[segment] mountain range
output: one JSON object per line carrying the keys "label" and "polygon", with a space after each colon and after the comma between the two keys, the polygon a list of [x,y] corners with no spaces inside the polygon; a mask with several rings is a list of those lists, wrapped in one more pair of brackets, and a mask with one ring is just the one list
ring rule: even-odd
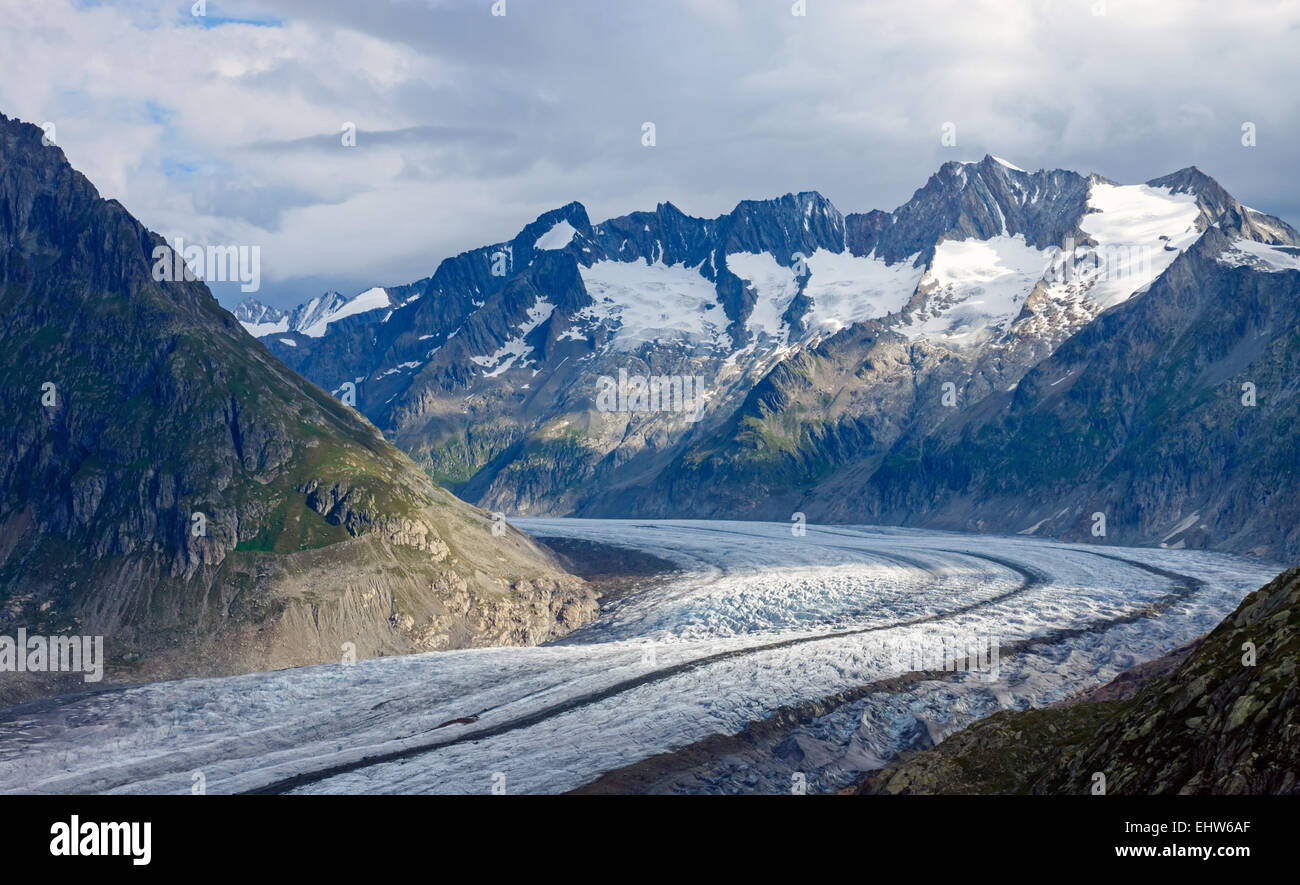
{"label": "mountain range", "polygon": [[[843,213],[817,192],[748,201],[716,219],[690,217],[671,203],[593,224],[579,202],[544,213],[513,238],[445,259],[426,279],[346,297],[333,292],[285,313],[245,300],[234,314],[280,360],[330,392],[354,391],[359,409],[434,480],[479,506],[507,514],[761,519],[866,522],[1235,550],[1287,559],[1300,551],[1300,503],[1294,490],[1300,314],[1300,233],[1278,218],[1242,204],[1195,166],[1135,186],[1065,170],[1027,171],[990,155],[975,163],[949,162],[893,212]],[[637,398],[638,389],[701,389],[698,409]]]}

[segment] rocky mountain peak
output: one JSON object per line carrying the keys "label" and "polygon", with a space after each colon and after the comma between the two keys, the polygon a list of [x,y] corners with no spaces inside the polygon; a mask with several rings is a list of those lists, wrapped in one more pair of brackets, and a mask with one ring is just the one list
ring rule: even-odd
{"label": "rocky mountain peak", "polygon": [[591,238],[591,224],[585,208],[581,203],[575,201],[542,214],[533,222],[526,226],[511,243],[516,249],[545,251],[562,249],[570,245],[576,235],[584,239]]}
{"label": "rocky mountain peak", "polygon": [[242,324],[257,326],[265,323],[274,324],[278,323],[287,316],[286,312],[266,305],[251,296],[242,300],[231,312]]}
{"label": "rocky mountain peak", "polygon": [[947,162],[909,200],[892,213],[889,225],[877,222],[870,244],[876,255],[894,263],[919,253],[928,262],[939,240],[989,239],[1000,236],[1023,237],[1026,243],[1037,248],[1059,247],[1078,232],[1078,224],[1086,209],[1088,190],[1087,181],[1078,174],[1062,170],[1041,170],[1031,173],[990,155],[975,163]]}
{"label": "rocky mountain peak", "polygon": [[1201,230],[1214,225],[1231,234],[1264,243],[1276,245],[1300,245],[1300,233],[1282,220],[1245,206],[1223,188],[1219,182],[1194,165],[1148,181],[1147,185],[1154,188],[1163,188],[1176,195],[1189,194],[1194,196],[1201,215],[1197,224]]}

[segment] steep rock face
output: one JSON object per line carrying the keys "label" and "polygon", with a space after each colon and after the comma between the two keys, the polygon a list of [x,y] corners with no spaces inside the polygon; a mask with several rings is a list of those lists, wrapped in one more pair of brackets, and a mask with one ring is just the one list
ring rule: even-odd
{"label": "steep rock face", "polygon": [[[352,622],[357,655],[547,638],[593,615],[595,601],[541,549],[514,530],[494,535],[489,517],[434,486],[357,413],[291,372],[217,305],[201,281],[156,282],[154,256],[171,252],[114,201],[104,201],[36,127],[0,117],[0,334],[5,344],[5,384],[0,392],[5,437],[0,456],[0,595],[5,601],[5,631],[102,633],[115,677],[181,675],[340,659],[340,634],[325,628],[315,615],[357,592],[386,592],[391,610]],[[408,619],[430,630],[413,638],[398,628]]]}
{"label": "steep rock face", "polygon": [[1192,208],[1194,242],[1141,292],[1105,313],[1080,303],[1078,315],[1058,321],[1074,304],[1043,293],[1052,283],[1038,283],[1006,333],[978,347],[952,347],[883,321],[859,325],[787,357],[756,385],[726,426],[689,446],[674,463],[643,486],[614,490],[592,502],[587,512],[753,517],[786,521],[796,511],[820,521],[894,523],[966,530],[1039,533],[1075,539],[1091,538],[1095,513],[1105,513],[1109,540],[1175,546],[1214,546],[1285,558],[1299,553],[1294,475],[1295,343],[1300,324],[1295,234],[1279,222],[1233,229],[1239,205],[1217,198]]}
{"label": "steep rock face", "polygon": [[1201,215],[1197,225],[1203,230],[1210,226],[1216,226],[1229,236],[1248,239],[1267,244],[1290,246],[1300,245],[1296,241],[1295,232],[1282,220],[1242,205],[1216,181],[1196,167],[1192,166],[1148,182],[1149,186],[1169,189],[1172,194],[1188,194],[1194,196]]}
{"label": "steep rock face", "polygon": [[255,298],[249,297],[234,308],[231,313],[250,333],[258,337],[280,331],[287,332],[290,326],[288,321],[289,313],[263,304]]}
{"label": "steep rock face", "polygon": [[999,713],[953,735],[935,747],[902,757],[863,784],[862,793],[1006,793],[1087,794],[1093,789],[1095,773],[1104,775],[1107,794],[1292,794],[1300,792],[1300,748],[1294,735],[1300,686],[1295,673],[1300,656],[1300,569],[1292,569],[1251,595],[1168,674],[1153,677],[1135,694],[1105,701],[1086,700],[1043,710]]}
{"label": "steep rock face", "polygon": [[785,521],[801,509],[819,485],[846,468],[879,460],[916,423],[936,421],[943,401],[942,380],[968,375],[967,360],[960,354],[922,342],[915,344],[873,322],[858,324],[813,347],[788,356],[753,386],[728,421],[712,434],[684,449],[674,462],[643,485],[615,487],[589,501],[582,513],[600,514],[626,510],[652,516],[732,517],[741,516]]}
{"label": "steep rock face", "polygon": [[[845,216],[816,192],[745,202],[717,219],[692,218],[670,204],[593,225],[578,203],[544,214],[512,240],[447,259],[418,293],[390,311],[358,313],[332,324],[322,337],[265,331],[265,307],[249,301],[240,311],[277,356],[334,391],[347,381],[358,385],[359,406],[435,477],[475,501],[515,513],[607,512],[605,502],[631,498],[621,491],[658,475],[696,441],[730,425],[755,384],[784,357],[872,317],[934,320],[954,299],[913,301],[935,246],[946,237],[1031,235],[1034,244],[1059,245],[1083,215],[1086,181],[1071,172],[1023,173],[989,157],[978,164],[949,164],[894,215]],[[617,378],[620,370],[631,376],[700,379],[707,403],[696,421],[657,411],[610,412],[596,404],[601,377]],[[1036,246],[1026,246],[1029,261],[1042,264]]]}
{"label": "steep rock face", "polygon": [[1070,236],[1081,242],[1087,238],[1079,229],[1079,222],[1087,210],[1088,178],[1067,170],[1042,170],[1029,174],[988,155],[979,163],[948,162],[906,203],[877,225],[875,231],[865,218],[853,224],[861,232],[853,244],[854,254],[865,255],[873,253],[895,262],[922,252],[928,262],[940,240],[988,239],[1001,235],[1023,237],[1029,245],[1042,249],[1063,244]]}

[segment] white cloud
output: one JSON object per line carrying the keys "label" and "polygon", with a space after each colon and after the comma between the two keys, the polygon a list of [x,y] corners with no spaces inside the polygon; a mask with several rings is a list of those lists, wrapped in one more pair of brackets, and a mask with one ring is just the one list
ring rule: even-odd
{"label": "white cloud", "polygon": [[[790,16],[790,4],[703,0],[607,4],[512,1],[503,20],[477,0],[356,4],[337,0],[209,3],[210,27],[196,27],[187,3],[164,9],[141,2],[110,5],[2,0],[0,111],[35,122],[52,120],[72,162],[153,228],[199,241],[261,244],[268,300],[281,303],[325,283],[344,288],[405,282],[427,274],[449,253],[510,237],[537,213],[577,198],[597,219],[670,200],[696,215],[724,212],[741,199],[818,188],[846,211],[894,207],[944,161],[994,153],[1027,168],[1065,166],[1133,182],[1196,163],[1251,205],[1293,217],[1300,213],[1300,187],[1292,174],[1300,117],[1292,95],[1300,3],[1107,1],[1105,16],[1093,16],[1091,0],[960,3],[808,1],[806,18]],[[345,120],[360,127],[359,148],[345,149],[337,139]],[[1259,147],[1240,147],[1240,124],[1248,119],[1259,127]],[[938,128],[949,120],[958,126],[958,149],[942,148]],[[648,119],[658,126],[658,147],[640,147],[640,125]],[[217,23],[219,15],[273,24]]]}

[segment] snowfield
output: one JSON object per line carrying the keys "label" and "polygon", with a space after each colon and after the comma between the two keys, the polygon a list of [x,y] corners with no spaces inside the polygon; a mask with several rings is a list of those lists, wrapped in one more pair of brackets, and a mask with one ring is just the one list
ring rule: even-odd
{"label": "snowfield", "polygon": [[1091,298],[1105,309],[1128,299],[1164,273],[1180,253],[1193,244],[1200,235],[1196,223],[1199,213],[1195,195],[1188,193],[1174,194],[1167,188],[1154,188],[1147,185],[1113,185],[1094,181],[1090,186],[1088,206],[1091,211],[1080,220],[1080,228],[1099,244],[1094,251],[1104,256],[1124,256],[1125,260],[1118,262],[1111,258],[1112,269],[1093,285],[1089,293]]}
{"label": "snowfield", "polygon": [[924,267],[915,267],[919,253],[891,265],[878,258],[853,256],[847,249],[839,253],[818,249],[807,261],[811,275],[806,284],[805,293],[813,304],[805,319],[810,339],[833,334],[854,324],[896,313],[904,307],[913,294],[925,271]]}
{"label": "snowfield", "polygon": [[[1282,568],[1219,554],[865,527],[810,527],[798,537],[789,525],[740,522],[566,520],[518,520],[520,527],[538,536],[581,538],[648,551],[677,563],[680,571],[608,606],[599,619],[549,647],[455,651],[234,677],[161,683],[0,711],[0,791],[189,793],[199,771],[209,792],[421,793],[559,792],[585,785],[605,772],[720,734],[733,734],[782,706],[856,690],[857,698],[816,722],[817,733],[798,736],[810,789],[832,789],[918,742],[932,741],[998,709],[1047,704],[1158,656],[1207,631]],[[945,674],[875,691],[872,684],[909,671],[904,650],[950,637],[990,637],[1003,649],[996,679],[981,673]],[[714,791],[781,790],[782,779],[759,772],[700,788]]]}
{"label": "snowfield", "polygon": [[619,351],[631,351],[648,342],[677,341],[724,350],[730,350],[731,342],[725,331],[727,320],[721,305],[717,302],[714,285],[699,274],[699,268],[640,261],[620,261],[602,260],[580,270],[584,285],[594,303],[576,315],[577,320],[605,322],[615,329],[612,346]]}
{"label": "snowfield", "polygon": [[562,220],[554,225],[536,241],[534,248],[538,250],[555,250],[563,248],[571,242],[577,231],[567,220]]}
{"label": "snowfield", "polygon": [[905,331],[913,338],[939,339],[958,346],[978,342],[996,333],[1004,332],[1020,312],[1026,300],[1051,263],[1051,253],[1026,244],[1024,235],[998,236],[988,239],[944,240],[936,249],[934,258],[920,285],[932,289],[927,298],[927,306]]}

